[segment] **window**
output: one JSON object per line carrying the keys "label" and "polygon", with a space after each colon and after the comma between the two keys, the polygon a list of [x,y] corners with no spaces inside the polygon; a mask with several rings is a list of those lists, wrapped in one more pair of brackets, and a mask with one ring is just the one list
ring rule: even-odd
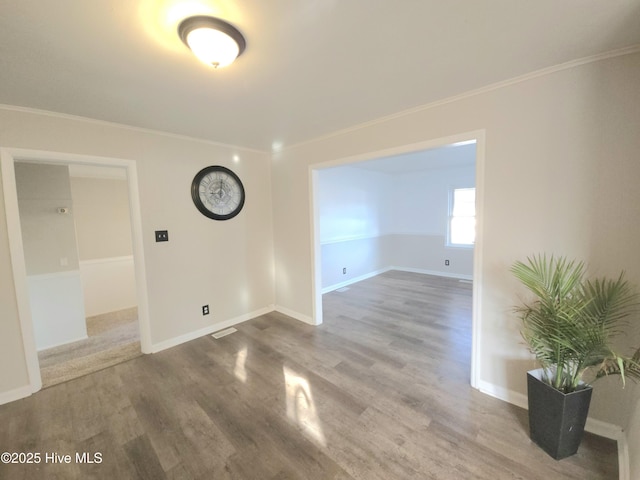
{"label": "window", "polygon": [[475,188],[450,188],[449,208],[448,245],[453,246],[473,246],[475,242]]}

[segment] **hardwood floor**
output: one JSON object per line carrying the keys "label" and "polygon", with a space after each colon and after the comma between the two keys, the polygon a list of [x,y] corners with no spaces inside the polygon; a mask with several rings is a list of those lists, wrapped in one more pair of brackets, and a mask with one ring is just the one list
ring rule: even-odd
{"label": "hardwood floor", "polygon": [[[351,286],[348,291],[324,295],[324,325],[311,327],[274,312],[236,326],[238,332],[216,340],[208,336],[153,355],[147,355],[41,391],[31,397],[0,407],[0,452],[41,452],[42,462],[36,465],[0,464],[1,479],[232,479],[280,480],[291,479],[375,480],[414,479],[618,479],[616,442],[587,435],[577,455],[561,461],[553,460],[529,440],[526,411],[477,392],[469,386],[471,335],[471,285],[450,279],[392,271]],[[44,463],[45,451],[72,455],[71,464]],[[75,453],[101,454],[101,463],[83,464],[75,462]]]}

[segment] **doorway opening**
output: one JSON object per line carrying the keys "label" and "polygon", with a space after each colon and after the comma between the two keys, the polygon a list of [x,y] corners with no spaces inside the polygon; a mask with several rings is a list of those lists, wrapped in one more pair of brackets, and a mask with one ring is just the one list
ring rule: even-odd
{"label": "doorway opening", "polygon": [[[15,149],[0,149],[2,177],[15,288],[31,391],[95,371],[151,350],[136,163],[128,160]],[[67,185],[68,197],[40,198],[44,189],[33,189],[30,182],[42,184],[33,173],[40,169],[43,176],[51,180],[58,175]],[[120,212],[112,212],[119,218],[126,209],[127,221],[118,220],[118,227],[94,209],[92,219],[91,202],[100,200],[96,195],[100,189],[111,189],[113,196],[101,199],[106,205],[119,203]],[[66,237],[65,246],[54,245]],[[46,187],[56,188],[53,181]],[[79,201],[74,206],[73,197]],[[56,301],[58,293],[62,300]]]}
{"label": "doorway opening", "polygon": [[[479,352],[481,268],[484,152],[484,131],[477,131],[455,136],[313,165],[309,168],[311,189],[314,310],[314,324],[322,324],[322,294],[392,269],[397,269],[457,278],[463,281],[473,280],[472,294],[471,385],[475,387],[478,383],[477,379]],[[476,237],[474,246],[462,248],[448,244],[448,197],[452,187],[474,187],[476,191]],[[445,169],[460,161],[461,171],[448,175],[439,174],[445,184],[438,186],[436,180],[429,180],[434,185],[430,192],[421,191],[419,183],[427,174],[417,174],[417,170],[426,170],[424,160],[435,152],[452,152],[456,149],[466,155],[437,155],[431,161],[432,165]],[[445,232],[419,231],[420,215],[434,215]],[[442,208],[436,213],[429,211],[428,196],[442,190]],[[336,181],[337,177],[327,183],[326,179],[342,173],[338,167],[344,167],[354,181],[350,190],[348,180]],[[331,220],[330,211],[333,206],[341,213]],[[397,202],[396,198],[406,194],[410,197]],[[335,187],[346,193],[330,191]],[[346,202],[338,197],[351,197]],[[470,153],[473,165],[468,165]],[[378,204],[371,209],[371,201]]]}

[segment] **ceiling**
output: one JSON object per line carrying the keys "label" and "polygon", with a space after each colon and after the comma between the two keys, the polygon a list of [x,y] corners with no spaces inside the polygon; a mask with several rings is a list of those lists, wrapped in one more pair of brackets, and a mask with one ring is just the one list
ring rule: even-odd
{"label": "ceiling", "polygon": [[[640,44],[640,0],[200,0],[0,0],[0,104],[52,111],[167,132],[265,151],[300,143],[357,125],[568,61]],[[216,70],[197,61],[177,36],[177,24],[192,14],[207,14],[223,18],[236,26],[246,37],[247,49],[231,67]]]}

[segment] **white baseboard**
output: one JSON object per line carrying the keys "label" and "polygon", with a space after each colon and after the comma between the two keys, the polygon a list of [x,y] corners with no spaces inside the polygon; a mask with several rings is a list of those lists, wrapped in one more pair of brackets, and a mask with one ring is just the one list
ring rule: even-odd
{"label": "white baseboard", "polygon": [[365,280],[386,272],[393,269],[389,267],[356,277],[350,279],[324,288],[321,290],[321,294],[325,294],[343,287]]}
{"label": "white baseboard", "polygon": [[421,274],[438,276],[442,277],[453,278],[464,280],[473,280],[473,275],[457,273],[446,272],[440,271],[419,269],[415,268],[403,267],[392,266],[386,270],[394,270]]}
{"label": "white baseboard", "polygon": [[277,311],[298,320],[311,325],[316,325],[311,317],[299,313],[281,306],[270,305],[266,307],[237,317],[216,323],[195,331],[191,332],[157,343],[152,344],[150,353],[156,353],[181,344],[213,333],[217,331],[222,330],[273,311]]}
{"label": "white baseboard", "polygon": [[274,311],[274,306],[272,305],[266,307],[237,317],[213,324],[198,330],[185,334],[157,343],[151,345],[151,353],[156,353],[161,351],[181,344],[195,339],[238,324],[267,313]]}
{"label": "white baseboard", "polygon": [[29,396],[33,393],[31,385],[25,385],[27,386],[20,387],[16,389],[0,393],[0,405],[1,405],[25,398]]}
{"label": "white baseboard", "polygon": [[[480,381],[478,387],[481,392],[522,408],[528,411],[528,400],[526,395],[524,394],[496,386],[488,382]],[[588,418],[585,427],[585,431],[607,438],[614,440],[618,440],[623,436],[623,432],[620,426],[592,418]]]}
{"label": "white baseboard", "polygon": [[392,266],[371,272],[367,274],[352,278],[346,281],[331,285],[322,289],[320,293],[324,294],[336,290],[381,274],[392,270],[429,275],[473,281],[473,275],[461,274],[421,269]]}
{"label": "white baseboard", "polygon": [[302,322],[313,326],[317,326],[318,324],[314,322],[313,318],[309,316],[305,315],[282,306],[276,305],[274,309],[276,311]]}
{"label": "white baseboard", "polygon": [[479,380],[477,388],[479,390],[485,394],[517,406],[524,409],[528,409],[528,401],[527,396],[521,393],[506,389],[485,381]]}
{"label": "white baseboard", "polygon": [[[588,418],[585,427],[585,431],[613,440],[617,440],[618,446],[619,480],[630,480],[629,456],[628,443],[627,438],[623,430],[620,426],[592,418]],[[528,400],[526,395],[494,385],[488,382],[482,381],[478,381],[477,389],[483,393],[507,402],[527,410],[528,408]]]}
{"label": "white baseboard", "polygon": [[620,426],[599,420],[590,418],[588,418],[585,427],[585,431],[607,438],[618,441],[623,437],[625,437],[623,430]]}

